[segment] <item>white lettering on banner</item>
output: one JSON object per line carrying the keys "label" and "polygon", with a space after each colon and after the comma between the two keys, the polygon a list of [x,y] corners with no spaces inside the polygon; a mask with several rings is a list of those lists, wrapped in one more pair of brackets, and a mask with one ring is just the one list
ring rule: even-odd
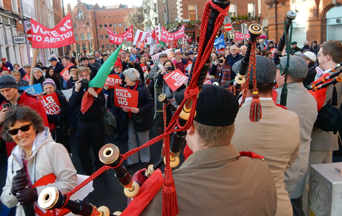
{"label": "white lettering on banner", "polygon": [[60,112],[60,108],[59,106],[55,101],[52,96],[48,96],[50,97],[46,97],[46,98],[41,100],[41,102],[45,108],[46,112],[48,115],[52,115],[59,114]]}
{"label": "white lettering on banner", "polygon": [[175,80],[176,81],[175,86],[181,86],[187,78],[188,77],[183,76],[179,75],[181,74],[175,73],[171,78]]}

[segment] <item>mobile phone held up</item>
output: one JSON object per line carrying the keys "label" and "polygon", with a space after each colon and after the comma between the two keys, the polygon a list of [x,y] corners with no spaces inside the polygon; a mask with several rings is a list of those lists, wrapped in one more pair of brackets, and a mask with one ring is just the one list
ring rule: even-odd
{"label": "mobile phone held up", "polygon": [[5,103],[2,105],[3,109],[7,108],[10,109],[11,108],[10,103]]}

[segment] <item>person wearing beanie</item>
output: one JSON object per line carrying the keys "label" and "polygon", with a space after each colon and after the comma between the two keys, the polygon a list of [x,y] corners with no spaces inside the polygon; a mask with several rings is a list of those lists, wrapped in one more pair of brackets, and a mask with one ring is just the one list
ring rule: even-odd
{"label": "person wearing beanie", "polygon": [[[298,56],[290,56],[287,80],[287,86],[288,92],[286,106],[287,110],[295,112],[299,116],[300,130],[300,148],[298,156],[291,167],[285,171],[285,180],[284,178],[285,188],[290,196],[293,211],[293,215],[298,216],[304,215],[304,212],[302,208],[302,197],[305,185],[306,173],[308,169],[308,163],[310,151],[311,133],[317,117],[317,104],[316,100],[303,85],[303,81],[307,76],[307,64],[304,59]],[[287,62],[287,57],[280,57],[280,63],[277,67],[277,71],[276,80],[279,88],[276,89],[277,95],[277,104],[280,103],[282,88],[284,81],[284,76],[280,70],[280,67],[283,71]]]}
{"label": "person wearing beanie", "polygon": [[[6,99],[0,105],[0,125],[2,125],[5,119],[7,111],[18,106],[27,106],[35,110],[42,118],[45,126],[48,127],[49,125],[45,109],[42,103],[37,103],[37,97],[29,95],[25,92],[22,93],[22,95],[19,94],[18,87],[16,80],[12,75],[4,75],[0,77],[0,94]],[[16,144],[13,142],[6,142],[7,155],[9,156]],[[4,108],[3,104],[7,103],[9,104],[10,108]]]}
{"label": "person wearing beanie", "polygon": [[42,84],[45,80],[45,76],[44,78],[43,71],[41,69],[36,67],[36,68],[33,69],[33,75],[34,77],[33,84],[39,84],[37,83]]}
{"label": "person wearing beanie", "polygon": [[[133,68],[129,68],[124,71],[123,74],[125,77],[126,88],[137,91],[139,92],[138,99],[138,107],[133,109],[122,108],[122,111],[126,113],[126,118],[128,122],[128,150],[131,150],[135,148],[140,146],[149,141],[149,131],[153,125],[153,116],[151,112],[150,112],[153,107],[153,100],[151,95],[148,89],[145,85],[140,79],[140,74],[137,70]],[[140,158],[141,162],[147,165],[150,161],[151,157],[149,147],[147,147],[127,158],[127,163],[129,167],[138,163]]]}
{"label": "person wearing beanie", "polygon": [[[299,119],[296,113],[284,109],[276,105],[272,98],[272,91],[277,70],[276,66],[271,59],[257,55],[256,58],[256,71],[252,70],[256,77],[257,86],[260,99],[262,116],[260,120],[253,123],[249,118],[253,94],[253,81],[252,74],[247,92],[247,96],[239,111],[236,120],[236,131],[232,140],[232,144],[236,147],[238,151],[251,151],[259,155],[263,155],[272,172],[277,191],[277,216],[287,216],[292,215],[292,208],[288,193],[285,188],[284,181],[284,171],[292,165],[297,157],[300,146],[300,128]],[[240,60],[232,66],[237,72],[241,64]]]}
{"label": "person wearing beanie", "polygon": [[[237,121],[236,116],[239,110],[239,105],[235,96],[229,91],[223,87],[212,85],[204,85],[198,97],[196,109],[196,115],[190,127],[187,131],[186,140],[187,144],[193,153],[181,164],[179,168],[173,170],[172,174],[175,184],[179,215],[264,215],[275,215],[277,206],[276,193],[276,189],[270,169],[265,161],[257,157],[252,158],[248,157],[242,157],[231,141],[235,135],[234,131]],[[163,194],[161,188],[154,198],[150,201],[148,205],[140,215],[143,216],[158,216],[162,215],[162,200]],[[177,93],[175,98],[178,105],[184,100],[184,90]]]}
{"label": "person wearing beanie", "polygon": [[[60,143],[64,145],[67,149],[70,154],[71,152],[69,142],[68,129],[69,107],[65,97],[61,93],[57,88],[55,83],[53,79],[49,78],[47,78],[43,83],[42,85],[44,93],[44,95],[49,95],[55,93],[56,93],[58,100],[59,101],[55,101],[60,104],[60,113],[58,114],[47,114],[47,116],[52,137],[57,143]],[[58,128],[57,130],[55,129]]]}

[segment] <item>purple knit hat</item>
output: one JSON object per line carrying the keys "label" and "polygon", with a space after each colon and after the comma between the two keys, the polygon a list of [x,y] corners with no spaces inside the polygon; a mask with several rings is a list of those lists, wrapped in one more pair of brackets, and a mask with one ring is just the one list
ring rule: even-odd
{"label": "purple knit hat", "polygon": [[53,85],[56,89],[56,85],[54,81],[55,80],[50,79],[52,78],[48,78],[43,82],[42,86],[44,87],[44,85],[49,84]]}

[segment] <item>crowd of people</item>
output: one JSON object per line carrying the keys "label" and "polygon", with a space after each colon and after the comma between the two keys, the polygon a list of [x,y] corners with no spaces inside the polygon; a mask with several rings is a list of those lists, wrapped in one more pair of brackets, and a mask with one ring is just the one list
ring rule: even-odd
{"label": "crowd of people", "polygon": [[[226,89],[232,86],[248,47],[241,41],[227,43],[225,49],[218,50],[214,47],[210,55],[211,62],[202,91],[199,95],[196,117],[186,136],[187,145],[184,150],[186,161],[174,174],[180,213],[186,215],[225,215],[227,208],[233,208],[236,215],[274,215],[281,216],[294,215],[299,216],[306,215],[309,174],[311,164],[332,163],[332,151],[338,150],[338,135],[321,129],[314,125],[318,114],[317,100],[306,88],[309,84],[318,79],[325,73],[331,73],[333,68],[342,61],[342,44],[337,41],[329,41],[320,45],[315,41],[305,41],[302,48],[297,47],[297,42],[291,42],[291,53],[283,52],[278,66],[272,61],[278,45],[273,41],[258,40],[255,72],[262,110],[262,119],[254,124],[248,118],[254,89],[251,84],[246,94],[248,96],[239,110],[237,98]],[[36,181],[48,174],[53,173],[57,182],[49,185],[54,185],[63,192],[71,190],[76,184],[76,171],[70,159],[70,144],[77,146],[82,168],[78,173],[91,174],[103,165],[98,158],[98,153],[105,140],[103,113],[110,111],[116,119],[113,142],[118,139],[127,143],[129,151],[149,141],[149,134],[154,125],[159,135],[163,132],[164,125],[163,116],[157,110],[161,103],[157,99],[159,93],[164,93],[171,102],[165,112],[167,125],[176,108],[182,100],[182,95],[189,82],[187,78],[177,90],[172,90],[164,79],[165,75],[171,73],[177,69],[189,78],[198,50],[197,44],[182,44],[171,52],[166,48],[160,48],[153,53],[159,57],[153,61],[148,45],[142,49],[134,48],[121,51],[110,72],[121,77],[120,87],[138,91],[138,108],[128,109],[116,106],[114,88],[105,85],[102,91],[98,92],[88,86],[89,81],[94,79],[102,65],[108,60],[110,53],[96,52],[92,55],[75,57],[71,54],[61,57],[51,57],[49,68],[37,63],[33,69],[33,84],[41,84],[44,96],[56,93],[61,111],[58,115],[47,114],[42,104],[37,101],[37,95],[30,95],[19,88],[30,85],[31,65],[10,64],[4,57],[0,66],[0,122],[2,126],[2,148],[6,146],[8,161],[7,180],[1,196],[1,202],[9,208],[36,201],[39,193],[45,186],[32,187]],[[342,102],[342,84],[338,84],[328,87],[324,104],[331,104],[334,99],[338,102],[333,105],[339,109]],[[152,161],[148,147],[127,158],[127,167],[133,166],[139,163],[148,164]],[[141,215],[161,215],[161,193],[155,196]],[[288,59],[286,55],[290,55],[287,79],[288,95],[286,109],[279,107],[281,94],[285,79],[283,72]],[[256,161],[243,158],[239,159],[239,151],[251,151],[263,157],[265,161]],[[87,91],[93,98],[93,102],[86,112],[82,111],[82,99]],[[76,131],[75,143],[69,143],[68,134],[72,131]],[[194,192],[193,181],[198,181],[200,190]],[[94,150],[95,162],[90,161],[90,148]],[[71,77],[67,79],[60,74],[67,69]],[[73,93],[67,98],[62,91],[71,89]],[[210,201],[206,198],[209,193],[218,198]],[[195,170],[203,165],[207,167],[202,172]],[[17,207],[17,215],[21,215],[22,208]],[[18,175],[14,172],[18,170],[23,170]],[[209,176],[212,182],[207,186]],[[222,200],[227,202],[221,208]],[[213,171],[212,166],[220,167]],[[191,199],[200,200],[193,203]],[[63,144],[66,150],[57,142]]]}

